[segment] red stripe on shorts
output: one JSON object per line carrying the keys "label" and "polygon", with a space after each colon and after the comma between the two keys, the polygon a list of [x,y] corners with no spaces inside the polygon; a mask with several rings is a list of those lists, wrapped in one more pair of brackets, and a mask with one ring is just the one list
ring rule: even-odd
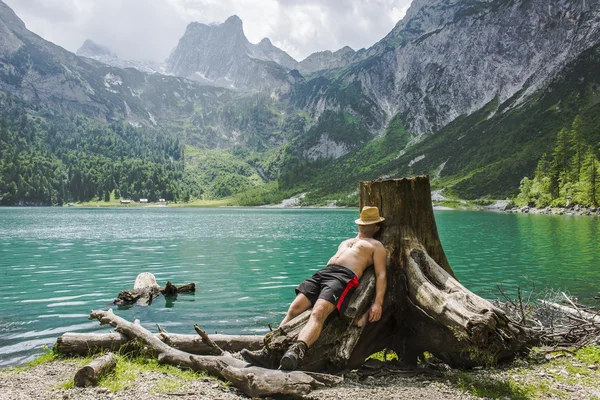
{"label": "red stripe on shorts", "polygon": [[338,303],[337,301],[336,307],[339,311],[341,307],[348,292],[353,288],[357,287],[359,283],[358,278],[355,274],[353,278],[350,282],[349,282],[340,297]]}

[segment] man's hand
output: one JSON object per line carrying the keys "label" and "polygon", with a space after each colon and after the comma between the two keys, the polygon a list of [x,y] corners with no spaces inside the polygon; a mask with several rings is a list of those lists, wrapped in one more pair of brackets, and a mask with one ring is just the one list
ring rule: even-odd
{"label": "man's hand", "polygon": [[369,322],[375,322],[379,320],[381,316],[382,312],[382,305],[376,302],[371,307],[369,313]]}

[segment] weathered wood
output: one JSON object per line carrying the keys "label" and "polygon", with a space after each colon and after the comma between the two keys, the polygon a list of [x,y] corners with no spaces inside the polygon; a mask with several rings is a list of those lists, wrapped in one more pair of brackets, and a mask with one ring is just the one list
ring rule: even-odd
{"label": "weathered wood", "polygon": [[169,281],[168,280],[165,287],[159,287],[157,283],[154,275],[148,272],[138,274],[135,280],[133,290],[122,290],[113,302],[113,304],[120,306],[134,304],[144,306],[150,305],[155,298],[162,294],[169,297],[171,296],[175,296],[179,293],[195,292],[195,283],[190,283],[185,285],[177,286]]}
{"label": "weathered wood", "polygon": [[215,355],[220,355],[224,354],[224,351],[201,329],[196,323],[194,326],[195,331],[199,334],[201,338],[203,343],[209,347],[210,354]]}
{"label": "weathered wood", "polygon": [[237,368],[229,366],[222,371],[223,377],[231,382],[249,396],[254,397],[271,396],[276,395],[299,396],[304,395],[315,389],[336,385],[342,382],[343,378],[325,374],[306,373],[298,371],[286,372],[279,370],[269,370],[257,367]]}
{"label": "weathered wood", "polygon": [[74,382],[75,386],[80,387],[96,386],[100,377],[112,371],[116,367],[117,361],[117,357],[114,353],[110,353],[97,358],[77,371],[74,377]]}
{"label": "weathered wood", "polygon": [[582,310],[576,309],[551,302],[543,300],[537,300],[542,304],[566,314],[570,315],[577,318],[591,322],[600,324],[600,314],[593,314]]}
{"label": "weathered wood", "polygon": [[230,380],[237,388],[252,397],[256,396],[276,394],[296,394],[301,395],[306,394],[315,388],[327,383],[340,382],[334,377],[328,377],[316,375],[311,376],[298,371],[288,372],[269,370],[251,366],[247,363],[230,355],[227,351],[218,356],[202,356],[190,354],[173,348],[164,343],[139,324],[129,322],[115,315],[111,310],[106,311],[92,311],[89,319],[97,319],[101,325],[107,324],[113,326],[115,330],[129,337],[134,337],[142,340],[157,357],[159,364],[167,364],[199,371],[203,371],[211,375]]}
{"label": "weathered wood", "polygon": [[177,286],[167,280],[165,287],[159,287],[159,292],[165,296],[175,296],[180,293],[186,293],[195,292],[195,283],[191,283],[184,285]]}
{"label": "weathered wood", "polygon": [[157,297],[160,294],[159,287],[153,274],[147,272],[139,274],[135,279],[133,290],[122,290],[113,302],[115,304],[120,306],[134,303],[143,306],[150,305],[153,299]]}
{"label": "weathered wood", "polygon": [[[58,338],[54,349],[59,353],[67,355],[84,356],[100,352],[113,351],[117,351],[131,342],[130,338],[118,332],[111,333],[65,333]],[[201,338],[196,335],[164,333],[165,332],[153,335],[158,339],[176,349],[193,354],[200,355],[208,355],[212,353],[212,348],[204,343]],[[243,349],[258,350],[263,347],[263,337],[258,335],[231,335],[215,334],[210,336],[212,341],[220,348],[229,352],[238,352]]]}

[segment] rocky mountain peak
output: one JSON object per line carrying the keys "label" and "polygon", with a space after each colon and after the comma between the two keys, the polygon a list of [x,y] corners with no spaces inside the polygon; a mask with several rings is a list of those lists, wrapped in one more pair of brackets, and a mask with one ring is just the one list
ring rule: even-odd
{"label": "rocky mountain peak", "polygon": [[258,44],[260,46],[268,48],[272,47],[273,45],[270,39],[266,37],[262,39]]}
{"label": "rocky mountain peak", "polygon": [[80,48],[76,52],[77,55],[91,58],[96,57],[104,57],[102,56],[111,57],[116,57],[107,46],[100,45],[89,39],[87,39]]}
{"label": "rocky mountain peak", "polygon": [[235,14],[227,18],[223,24],[224,26],[236,29],[243,30],[243,22],[240,17],[239,17]]}
{"label": "rocky mountain peak", "polygon": [[344,47],[334,52],[333,55],[340,56],[342,56],[350,54],[354,54],[355,52],[352,48],[348,46],[344,46]]}
{"label": "rocky mountain peak", "polygon": [[327,50],[311,54],[297,65],[299,71],[304,74],[344,67],[351,63],[356,52],[348,46],[344,46],[344,47],[334,52]]}
{"label": "rocky mountain peak", "polygon": [[26,29],[25,23],[16,15],[12,9],[1,0],[0,1],[0,21],[1,21],[8,26],[12,27],[14,30],[15,28],[22,29]]}
{"label": "rocky mountain peak", "polygon": [[[272,44],[270,40],[266,38],[256,45],[249,42],[244,33],[242,20],[237,15],[232,15],[224,23],[208,25],[196,22],[189,24],[183,36],[167,61],[167,72],[172,74],[212,85],[241,89],[254,88],[288,87],[289,83],[283,77],[287,71],[295,66],[296,61],[286,53]],[[276,62],[276,66],[264,62]]]}

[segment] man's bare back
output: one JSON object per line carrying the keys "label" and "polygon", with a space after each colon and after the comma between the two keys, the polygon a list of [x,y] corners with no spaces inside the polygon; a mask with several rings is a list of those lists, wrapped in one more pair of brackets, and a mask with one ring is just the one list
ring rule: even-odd
{"label": "man's bare back", "polygon": [[371,238],[362,238],[358,236],[344,241],[338,246],[338,250],[334,256],[330,258],[328,264],[335,264],[344,266],[350,269],[360,278],[368,267],[374,264],[374,258],[376,253],[385,251],[384,247],[378,240]]}

